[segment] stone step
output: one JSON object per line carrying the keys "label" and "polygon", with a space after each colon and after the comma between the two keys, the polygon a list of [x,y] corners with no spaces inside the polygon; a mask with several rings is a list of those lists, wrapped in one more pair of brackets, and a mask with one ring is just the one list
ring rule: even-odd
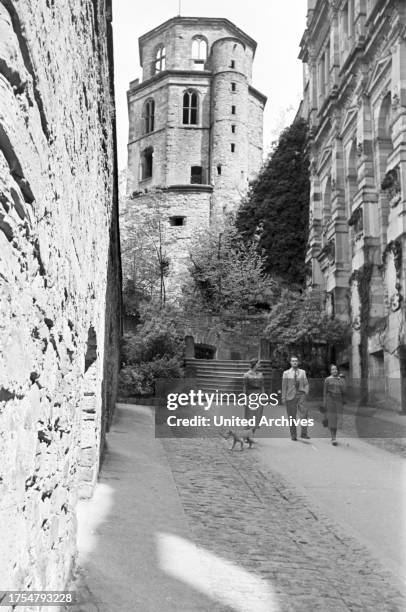
{"label": "stone step", "polygon": [[244,373],[248,371],[249,367],[244,367],[220,365],[214,366],[197,364],[195,363],[189,364],[191,363],[185,363],[186,367],[192,368],[198,371],[227,371],[240,373]]}
{"label": "stone step", "polygon": [[222,359],[224,360],[216,359],[206,359],[190,358],[185,359],[188,361],[202,363],[207,363],[211,364],[216,363],[223,363],[248,364],[249,366],[250,360],[228,360]]}
{"label": "stone step", "polygon": [[[188,375],[195,380],[195,387],[203,391],[213,393],[217,391],[239,393],[243,391],[243,375],[249,370],[250,365],[248,360],[220,360],[198,359],[186,359],[185,362],[186,369],[193,375]],[[268,388],[272,375],[272,369],[270,361],[265,361],[261,363],[260,371],[264,374],[264,380]]]}
{"label": "stone step", "polygon": [[199,390],[200,390],[205,393],[217,393],[215,392],[224,393],[234,393],[238,394],[243,392],[242,385],[240,388],[238,385],[234,385],[229,387],[225,387],[213,385],[214,386],[199,386]]}
{"label": "stone step", "polygon": [[[203,372],[208,371],[210,372],[225,371],[241,373],[245,373],[249,370],[249,366],[240,366],[221,364],[217,365],[201,364],[194,362],[186,361],[185,364],[186,367],[194,369],[197,371],[201,371]],[[264,367],[260,366],[259,371],[266,372],[271,372],[272,368],[269,366]]]}
{"label": "stone step", "polygon": [[237,380],[233,381],[232,380],[228,381],[221,381],[213,379],[214,380],[196,380],[196,385],[199,389],[203,389],[203,387],[231,388],[237,387],[242,389],[243,385],[242,381]]}
{"label": "stone step", "polygon": [[[198,374],[192,378],[198,380],[201,382],[220,382],[218,383],[236,382],[243,383],[243,376],[234,376],[226,374],[219,375],[207,374]],[[271,379],[270,377],[264,376],[264,380],[270,381]]]}
{"label": "stone step", "polygon": [[[250,362],[243,360],[215,360],[188,358],[184,359],[188,363],[215,366],[220,365],[232,366],[245,367],[248,369],[250,366]],[[261,361],[261,366],[271,366],[271,361]]]}

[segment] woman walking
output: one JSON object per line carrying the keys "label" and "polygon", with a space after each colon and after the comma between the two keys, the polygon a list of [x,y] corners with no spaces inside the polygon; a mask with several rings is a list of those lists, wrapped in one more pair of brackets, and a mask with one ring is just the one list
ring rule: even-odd
{"label": "woman walking", "polygon": [[249,406],[250,402],[249,397],[250,394],[258,394],[264,393],[264,378],[262,373],[257,371],[259,363],[257,359],[250,359],[250,369],[244,374],[243,381],[243,391],[246,397],[246,403],[244,413],[244,417],[246,420],[255,416],[255,424],[253,431],[258,428],[263,412],[263,407],[258,405],[258,407],[254,409]]}
{"label": "woman walking", "polygon": [[328,421],[328,426],[331,433],[331,442],[335,447],[337,444],[336,436],[338,425],[342,418],[343,406],[345,402],[344,393],[344,384],[342,380],[339,376],[337,365],[331,365],[330,368],[331,375],[325,379],[324,386],[324,408],[326,412],[326,416]]}

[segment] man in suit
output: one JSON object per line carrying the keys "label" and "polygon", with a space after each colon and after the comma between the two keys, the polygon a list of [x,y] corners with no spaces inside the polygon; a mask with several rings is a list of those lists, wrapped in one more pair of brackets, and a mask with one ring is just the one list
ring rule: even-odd
{"label": "man in suit", "polygon": [[[292,356],[290,360],[291,368],[283,372],[282,385],[282,403],[286,405],[287,413],[288,417],[308,419],[308,410],[305,406],[305,399],[309,391],[309,385],[305,371],[298,367],[299,361],[297,357]],[[297,438],[296,425],[292,424],[290,428],[291,439],[296,442]],[[310,439],[307,433],[307,427],[301,426],[301,438],[306,439]]]}

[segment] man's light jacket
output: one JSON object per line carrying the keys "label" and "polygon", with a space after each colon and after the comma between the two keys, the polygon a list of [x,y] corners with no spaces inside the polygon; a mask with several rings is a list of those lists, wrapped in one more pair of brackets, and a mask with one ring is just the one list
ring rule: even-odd
{"label": "man's light jacket", "polygon": [[295,381],[295,371],[293,367],[289,369],[284,371],[282,381],[282,402],[283,402],[295,399],[297,394],[302,394],[307,395],[309,391],[309,385],[307,377],[305,371],[301,369],[297,368],[297,377]]}

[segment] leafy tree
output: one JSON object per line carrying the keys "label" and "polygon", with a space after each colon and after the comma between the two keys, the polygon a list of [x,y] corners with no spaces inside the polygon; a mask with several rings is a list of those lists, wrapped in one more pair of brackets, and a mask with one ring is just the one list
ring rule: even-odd
{"label": "leafy tree", "polygon": [[158,298],[162,306],[166,301],[166,286],[165,281],[169,271],[169,259],[166,248],[163,229],[164,221],[163,207],[164,203],[164,195],[162,190],[157,189],[150,193],[151,202],[149,206],[137,206],[137,194],[130,198],[131,202],[129,206],[124,206],[120,216],[122,251],[123,275],[125,279],[124,286],[124,304],[126,313],[133,316],[137,314],[139,304]]}
{"label": "leafy tree", "polygon": [[307,132],[307,123],[302,118],[283,131],[275,148],[271,153],[257,179],[251,187],[237,214],[236,223],[237,228],[247,243],[256,242],[258,251],[263,255],[265,261],[264,268],[266,272],[287,282],[302,285],[305,274],[305,254],[307,238],[310,184],[309,180],[308,157],[306,152]]}
{"label": "leafy tree", "polygon": [[326,375],[326,367],[330,357],[329,350],[333,345],[341,344],[346,341],[349,331],[348,325],[336,318],[331,318],[325,313],[324,305],[319,292],[312,292],[304,294],[285,289],[283,289],[279,298],[272,308],[269,317],[269,322],[265,330],[266,335],[270,342],[273,354],[272,358],[277,368],[284,369],[291,354],[297,354],[303,364],[312,376]]}
{"label": "leafy tree", "polygon": [[216,314],[224,312],[243,313],[254,309],[257,304],[269,300],[272,293],[273,283],[263,271],[263,262],[254,245],[243,241],[237,231],[234,225],[230,224],[228,228],[220,234],[208,231],[199,235],[190,249],[190,281],[184,291],[187,311],[191,307]]}

